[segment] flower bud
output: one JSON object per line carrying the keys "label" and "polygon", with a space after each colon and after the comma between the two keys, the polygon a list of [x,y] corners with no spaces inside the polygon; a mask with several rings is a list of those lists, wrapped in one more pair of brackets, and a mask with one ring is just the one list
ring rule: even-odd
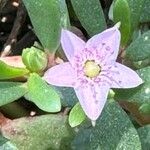
{"label": "flower bud", "polygon": [[30,47],[32,48],[27,48],[23,50],[22,55],[22,60],[25,65],[26,65],[27,69],[28,69],[33,72],[39,72],[44,70],[47,66],[47,62],[48,62],[46,54],[42,51],[34,47]]}

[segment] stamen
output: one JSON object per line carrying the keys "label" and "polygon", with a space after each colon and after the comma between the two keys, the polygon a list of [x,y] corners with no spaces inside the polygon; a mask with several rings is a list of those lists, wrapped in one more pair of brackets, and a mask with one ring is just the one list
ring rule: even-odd
{"label": "stamen", "polygon": [[93,60],[89,60],[85,62],[84,70],[85,76],[92,78],[98,76],[101,70],[100,66]]}

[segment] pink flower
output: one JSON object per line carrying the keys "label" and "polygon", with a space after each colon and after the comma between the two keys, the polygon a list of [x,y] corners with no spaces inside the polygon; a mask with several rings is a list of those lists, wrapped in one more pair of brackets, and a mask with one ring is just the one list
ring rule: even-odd
{"label": "pink flower", "polygon": [[143,82],[136,72],[125,66],[117,62],[116,61],[119,49],[120,39],[120,33],[116,25],[109,29],[108,29],[101,33],[94,36],[86,42],[86,43],[74,34],[66,30],[62,30],[61,39],[61,44],[64,51],[69,61],[55,66],[47,70],[43,78],[50,84],[57,86],[73,87],[81,105],[85,113],[92,121],[96,121],[98,117],[99,117],[106,102],[108,94],[110,88],[131,88],[135,87],[139,85]]}

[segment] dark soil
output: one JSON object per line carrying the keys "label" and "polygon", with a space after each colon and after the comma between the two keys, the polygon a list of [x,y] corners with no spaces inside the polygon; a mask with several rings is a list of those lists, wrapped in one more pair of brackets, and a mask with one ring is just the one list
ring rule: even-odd
{"label": "dark soil", "polygon": [[[22,49],[28,47],[32,46],[34,42],[37,38],[32,29],[31,23],[24,6],[21,1],[15,0],[2,0],[0,3],[0,46],[1,52],[2,50],[1,56],[12,55],[17,55],[21,54]],[[8,50],[7,52],[8,47],[9,44],[11,47],[8,53]]]}

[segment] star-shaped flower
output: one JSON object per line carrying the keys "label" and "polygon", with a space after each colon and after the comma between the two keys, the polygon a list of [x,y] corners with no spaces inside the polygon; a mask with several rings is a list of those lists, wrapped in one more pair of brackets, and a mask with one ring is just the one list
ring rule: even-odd
{"label": "star-shaped flower", "polygon": [[94,36],[86,42],[85,42],[77,36],[71,32],[67,30],[62,29],[61,40],[61,44],[64,51],[69,61],[55,66],[47,70],[47,71],[44,75],[44,79],[50,84],[57,86],[69,87],[73,87],[81,105],[86,115],[94,122],[95,122],[100,115],[104,106],[105,105],[110,88],[131,88],[135,87],[139,85],[143,82],[136,72],[125,66],[117,62],[116,61],[119,49],[120,39],[120,33],[117,26],[111,28],[106,30],[101,33]]}

